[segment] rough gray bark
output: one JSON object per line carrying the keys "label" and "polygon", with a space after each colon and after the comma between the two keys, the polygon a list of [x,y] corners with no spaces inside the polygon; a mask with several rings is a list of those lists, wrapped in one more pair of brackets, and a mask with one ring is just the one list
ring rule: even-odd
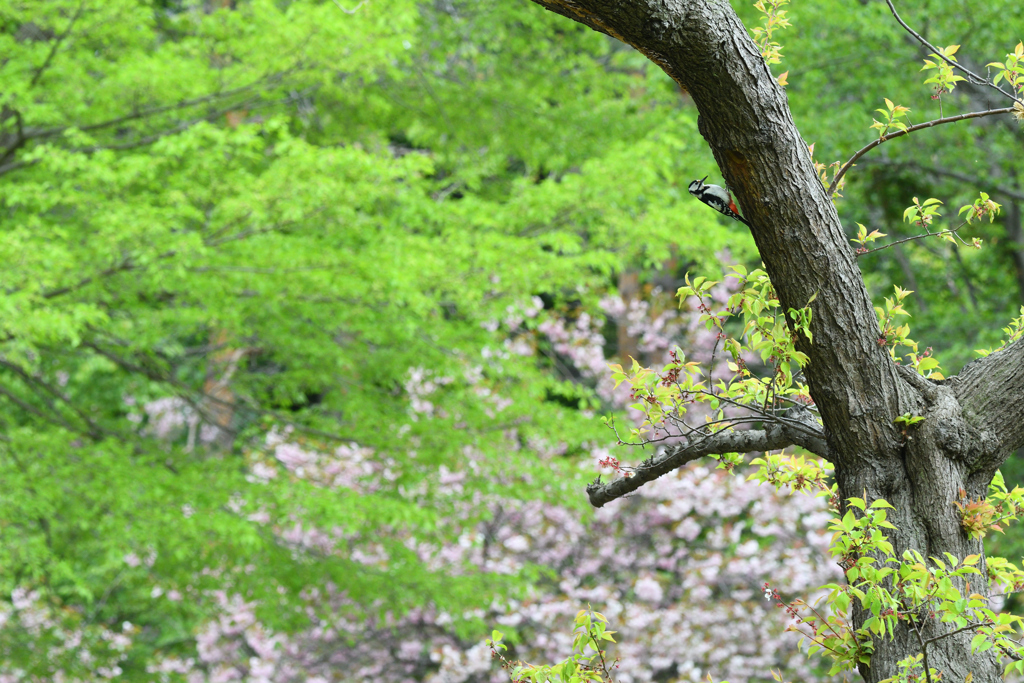
{"label": "rough gray bark", "polygon": [[[834,462],[841,497],[884,498],[895,506],[890,519],[898,527],[891,537],[897,555],[914,548],[927,557],[949,552],[959,557],[982,553],[981,543],[966,536],[955,503],[963,488],[972,499],[984,496],[996,467],[1024,441],[1024,346],[1019,344],[967,366],[960,376],[938,385],[894,364],[879,341],[878,324],[858,267],[834,207],[814,171],[810,155],[791,118],[784,90],[776,84],[742,24],[725,0],[533,0],[543,7],[628,43],[659,65],[691,95],[699,113],[699,126],[741,208],[784,308],[803,308],[813,296],[813,345],[800,335],[797,347],[811,358],[804,374],[824,424],[827,457]],[[997,683],[1001,670],[991,654],[971,656],[969,632],[934,643],[929,649],[930,665],[944,672],[945,680],[963,680],[969,671],[979,683]],[[874,683],[896,674],[896,662],[919,651],[916,636],[906,627],[891,640],[876,638],[872,664],[860,667],[865,680]],[[700,456],[683,450],[650,463],[652,479],[665,467]],[[907,412],[927,418],[906,435],[894,423],[894,418]],[[600,504],[620,495],[615,482],[603,488]],[[944,633],[947,626],[925,622],[925,638]],[[983,577],[972,583],[971,592],[988,593]],[[769,442],[768,432],[750,435],[751,442]],[[740,448],[734,444],[719,444],[725,453]],[[694,178],[704,175],[707,169],[694,169]],[[865,616],[854,613],[857,626]]]}

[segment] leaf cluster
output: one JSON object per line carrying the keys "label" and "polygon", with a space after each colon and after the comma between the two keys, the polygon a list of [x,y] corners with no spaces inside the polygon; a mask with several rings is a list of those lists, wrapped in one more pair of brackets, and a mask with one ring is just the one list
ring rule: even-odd
{"label": "leaf cluster", "polygon": [[520,661],[514,662],[507,660],[502,652],[509,649],[501,642],[504,636],[500,631],[494,630],[491,638],[484,643],[491,648],[492,656],[498,658],[513,683],[523,683],[528,680],[537,683],[585,683],[590,680],[599,683],[613,683],[612,670],[617,668],[616,661],[607,659],[605,647],[607,642],[615,643],[614,631],[607,630],[608,620],[604,615],[589,608],[578,612],[573,621],[572,640],[572,652],[565,660],[553,665],[536,665]]}
{"label": "leaf cluster", "polygon": [[[762,14],[762,22],[760,26],[756,26],[751,29],[753,39],[767,65],[780,63],[782,58],[781,52],[782,48],[781,44],[772,39],[774,34],[779,29],[789,28],[791,25],[787,17],[787,11],[781,8],[789,3],[789,0],[759,0],[753,6]],[[784,72],[777,78],[778,84],[784,87],[787,83],[788,72]]]}
{"label": "leaf cluster", "polygon": [[[690,300],[699,312],[698,319],[717,339],[709,367],[687,359],[679,348],[671,353],[672,360],[659,371],[643,367],[635,360],[628,371],[619,364],[609,365],[616,385],[629,384],[633,408],[644,416],[640,426],[631,429],[631,443],[644,444],[676,436],[699,439],[720,430],[762,419],[789,404],[810,402],[806,387],[800,380],[800,368],[806,363],[807,355],[797,349],[798,337],[812,341],[810,306],[784,313],[766,273],[758,268],[749,272],[742,265],[733,265],[730,276],[737,281],[736,290],[719,309],[711,292],[719,283],[702,277],[685,278],[686,285],[677,291],[681,306]],[[687,406],[694,403],[705,404],[713,413],[701,424],[689,424],[686,418]],[[719,347],[729,354],[724,364],[731,374],[727,380],[707,381],[715,372]],[[748,368],[748,359],[759,358],[767,372],[762,376]],[[738,462],[736,455],[722,456],[722,467],[730,468]],[[614,419],[605,422],[614,429]]]}

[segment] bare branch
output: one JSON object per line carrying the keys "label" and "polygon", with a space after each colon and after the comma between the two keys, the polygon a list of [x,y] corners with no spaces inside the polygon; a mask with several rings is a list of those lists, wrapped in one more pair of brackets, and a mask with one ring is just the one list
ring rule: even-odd
{"label": "bare branch", "polygon": [[532,0],[537,4],[552,12],[568,18],[587,26],[595,30],[630,44],[617,32],[612,29],[595,13],[587,10],[571,0]]}
{"label": "bare branch", "polygon": [[1000,114],[1011,113],[1015,111],[1013,107],[982,111],[942,118],[911,126],[906,129],[887,134],[873,141],[854,154],[840,169],[835,176],[827,191],[828,196],[832,196],[839,182],[852,165],[866,153],[885,142],[898,137],[923,129],[943,124]]}
{"label": "bare branch", "polygon": [[986,622],[976,622],[969,625],[938,636],[933,637],[925,640],[923,644],[928,644],[933,643],[960,633],[984,627],[994,625]]}
{"label": "bare branch", "polygon": [[932,683],[930,672],[930,668],[927,650],[927,646],[930,641],[925,641],[921,632],[920,626],[914,616],[910,614],[910,622],[919,641],[921,648],[924,669],[927,683]]}
{"label": "bare branch", "polygon": [[790,436],[795,444],[827,459],[828,447],[824,440],[820,424],[815,419],[810,418],[811,410],[802,404],[788,399],[794,405],[782,414],[766,411],[754,405],[744,404],[719,394],[714,394],[701,390],[702,394],[713,397],[719,401],[750,412],[754,414],[753,420],[769,423],[777,423],[791,430]]}

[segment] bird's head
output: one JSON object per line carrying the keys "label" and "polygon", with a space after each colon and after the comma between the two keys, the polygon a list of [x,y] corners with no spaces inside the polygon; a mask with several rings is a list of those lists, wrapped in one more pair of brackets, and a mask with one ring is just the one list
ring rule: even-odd
{"label": "bird's head", "polygon": [[702,179],[693,181],[689,184],[688,189],[689,193],[693,195],[697,195],[705,186],[704,182],[708,176],[706,176]]}

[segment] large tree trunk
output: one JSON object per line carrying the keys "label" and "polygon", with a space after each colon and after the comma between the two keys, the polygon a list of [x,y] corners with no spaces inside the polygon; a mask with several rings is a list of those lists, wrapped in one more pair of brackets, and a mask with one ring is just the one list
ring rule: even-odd
{"label": "large tree trunk", "polygon": [[[982,552],[981,544],[965,534],[955,503],[962,488],[970,498],[984,497],[994,471],[1024,437],[1024,348],[1019,344],[967,367],[959,377],[937,385],[893,363],[880,341],[878,323],[855,258],[832,203],[816,175],[810,155],[791,118],[784,89],[778,86],[734,11],[724,0],[533,0],[544,7],[628,43],[650,58],[690,93],[699,113],[699,126],[743,212],[784,309],[805,307],[813,296],[812,345],[801,335],[797,347],[811,358],[804,373],[824,423],[829,457],[835,464],[841,497],[885,498],[896,507],[891,518],[898,528],[891,536],[897,555],[914,548],[927,557],[949,552],[960,558]],[[1001,669],[991,654],[970,655],[970,632],[937,642],[929,648],[929,664],[957,682],[970,672],[976,682],[996,683]],[[865,679],[873,683],[896,674],[896,662],[920,651],[916,635],[905,624],[892,640],[875,639],[872,663],[860,669]],[[906,435],[893,421],[907,412],[927,418]],[[987,595],[987,584],[983,577],[971,582],[971,591]],[[949,627],[928,622],[925,638]],[[611,498],[602,492],[590,496],[600,504]],[[693,178],[703,177],[709,169],[693,169]],[[855,612],[857,626],[865,618]]]}

